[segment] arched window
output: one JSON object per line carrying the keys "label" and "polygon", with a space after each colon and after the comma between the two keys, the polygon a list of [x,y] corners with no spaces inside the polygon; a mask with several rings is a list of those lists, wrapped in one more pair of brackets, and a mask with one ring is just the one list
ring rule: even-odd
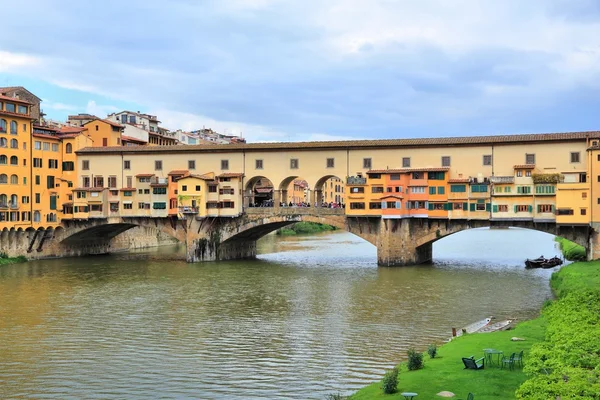
{"label": "arched window", "polygon": [[7,195],[5,194],[0,194],[0,205],[6,205],[7,203]]}
{"label": "arched window", "polygon": [[18,143],[17,139],[12,139],[11,141],[11,145],[10,147],[14,149],[18,149]]}
{"label": "arched window", "polygon": [[11,156],[10,160],[10,164],[13,165],[18,165],[18,157],[16,156]]}
{"label": "arched window", "polygon": [[5,174],[0,174],[0,184],[7,184],[8,182],[8,176]]}
{"label": "arched window", "polygon": [[4,165],[8,163],[8,161],[7,156],[3,155],[0,155],[0,165]]}
{"label": "arched window", "polygon": [[17,129],[18,125],[16,121],[11,121],[10,126],[10,133],[16,135],[17,133]]}
{"label": "arched window", "polygon": [[66,153],[68,154],[72,153],[72,145],[71,143],[67,143],[66,146]]}
{"label": "arched window", "polygon": [[33,217],[33,221],[36,222],[40,222],[41,218],[41,215],[39,211],[34,211]]}
{"label": "arched window", "polygon": [[18,176],[13,174],[12,176],[11,174],[11,184],[19,185],[18,184]]}
{"label": "arched window", "polygon": [[6,138],[0,138],[0,147],[7,147],[7,143],[8,143]]}
{"label": "arched window", "polygon": [[16,206],[18,202],[18,196],[16,194],[12,194],[10,200],[11,205],[12,205]]}
{"label": "arched window", "polygon": [[6,133],[7,131],[7,124],[6,120],[2,119],[0,119],[0,133]]}

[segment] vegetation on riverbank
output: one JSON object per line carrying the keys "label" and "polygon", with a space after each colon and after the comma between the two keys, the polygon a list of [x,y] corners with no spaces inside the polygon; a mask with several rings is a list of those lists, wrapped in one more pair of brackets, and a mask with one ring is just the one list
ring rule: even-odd
{"label": "vegetation on riverbank", "polygon": [[325,224],[321,224],[310,222],[298,222],[288,227],[277,230],[275,234],[285,236],[300,234],[311,234],[323,232],[336,230],[336,228],[330,225]]}
{"label": "vegetation on riverbank", "polygon": [[[424,368],[416,371],[408,371],[405,363],[400,364],[397,393],[390,395],[383,394],[380,382],[373,383],[351,396],[351,400],[370,399],[402,399],[401,392],[407,391],[419,393],[419,398],[436,398],[436,393],[449,390],[464,400],[469,392],[474,393],[477,400],[496,399],[534,399],[576,398],[595,400],[600,399],[600,351],[597,345],[597,339],[600,335],[600,262],[580,262],[566,266],[552,276],[551,285],[559,300],[547,304],[538,318],[520,323],[513,330],[490,333],[465,335],[439,347],[436,358],[425,360]],[[488,366],[482,370],[464,370],[461,358],[473,355],[477,358],[482,357],[484,348],[494,348],[503,351],[505,355],[524,350],[524,369],[516,368],[512,371]],[[522,337],[525,341],[511,341],[512,337]]]}
{"label": "vegetation on riverbank", "polygon": [[557,236],[554,240],[559,243],[562,252],[564,257],[568,260],[573,261],[586,261],[586,251],[584,247],[568,240],[564,238]]}
{"label": "vegetation on riverbank", "polygon": [[27,261],[26,257],[22,256],[14,257],[10,257],[5,253],[0,253],[0,266],[13,264],[25,262]]}

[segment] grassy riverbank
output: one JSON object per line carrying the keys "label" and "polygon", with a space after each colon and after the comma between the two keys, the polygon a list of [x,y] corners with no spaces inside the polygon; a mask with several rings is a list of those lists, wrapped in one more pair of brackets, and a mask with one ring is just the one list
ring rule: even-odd
{"label": "grassy riverbank", "polygon": [[564,238],[557,236],[554,240],[559,243],[562,252],[564,257],[568,260],[573,261],[582,261],[586,260],[586,251],[584,247],[579,245]]}
{"label": "grassy riverbank", "polygon": [[310,222],[299,222],[288,227],[277,230],[276,234],[279,235],[286,236],[300,234],[311,234],[323,232],[336,230],[336,228],[330,225],[325,224],[321,224]]}
{"label": "grassy riverbank", "polygon": [[[438,392],[447,390],[464,399],[469,392],[475,393],[475,400],[539,399],[578,398],[595,400],[600,399],[600,353],[596,344],[600,333],[600,262],[580,262],[566,266],[552,276],[551,285],[558,297],[556,301],[547,304],[539,318],[517,324],[514,330],[484,334],[471,334],[456,339],[438,349],[439,358],[429,359],[425,354],[425,367],[417,371],[407,371],[405,364],[401,363],[397,393],[389,395],[382,394],[381,382],[373,383],[351,396],[351,400],[364,399],[402,399],[401,392],[408,391],[419,393],[418,398],[433,399]],[[482,357],[484,348],[493,348],[501,350],[507,355],[524,350],[525,371],[518,368],[512,371],[492,367],[477,371],[463,369],[461,358],[473,355],[477,358]],[[512,337],[524,338],[525,341],[511,341]]]}
{"label": "grassy riverbank", "polygon": [[4,255],[0,255],[0,266],[14,264],[26,262],[28,260],[23,256],[15,257],[11,258]]}

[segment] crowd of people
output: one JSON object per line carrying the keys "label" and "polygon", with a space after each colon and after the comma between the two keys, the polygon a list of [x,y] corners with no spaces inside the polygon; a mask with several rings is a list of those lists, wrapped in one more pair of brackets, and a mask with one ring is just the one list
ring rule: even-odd
{"label": "crowd of people", "polygon": [[[337,208],[345,208],[345,204],[338,202],[322,202],[315,205],[315,207],[336,209]],[[302,207],[307,208],[311,207],[311,202],[301,202],[295,203],[291,202],[287,203],[281,201],[279,205],[281,207]],[[275,202],[271,199],[268,200],[265,200],[260,203],[250,203],[248,207],[273,207]]]}

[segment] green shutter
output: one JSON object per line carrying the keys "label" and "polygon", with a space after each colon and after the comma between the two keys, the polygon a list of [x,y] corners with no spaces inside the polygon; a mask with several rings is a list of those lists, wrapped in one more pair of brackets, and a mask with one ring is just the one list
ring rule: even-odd
{"label": "green shutter", "polygon": [[533,209],[532,205],[530,205],[529,204],[528,209],[530,213],[534,210]]}
{"label": "green shutter", "polygon": [[493,205],[493,213],[497,213],[498,211],[498,205]]}
{"label": "green shutter", "polygon": [[429,187],[429,194],[435,195],[436,193],[436,188],[434,187]]}
{"label": "green shutter", "polygon": [[554,213],[555,211],[555,205],[551,205],[551,212]]}
{"label": "green shutter", "polygon": [[517,209],[518,207],[516,204],[514,207],[514,213],[517,213]]}
{"label": "green shutter", "polygon": [[441,186],[443,187],[438,187],[438,194],[441,195],[445,194],[445,187]]}
{"label": "green shutter", "polygon": [[464,202],[466,203],[463,203],[463,209],[464,211],[468,211],[468,203]]}
{"label": "green shutter", "polygon": [[491,203],[486,203],[486,211],[490,212],[488,211],[490,211]]}
{"label": "green shutter", "polygon": [[429,203],[428,208],[429,210],[433,210],[433,204],[431,203]]}
{"label": "green shutter", "polygon": [[57,199],[56,196],[50,196],[50,210],[56,210]]}
{"label": "green shutter", "polygon": [[471,203],[470,206],[470,211],[476,211],[476,205],[475,203]]}

